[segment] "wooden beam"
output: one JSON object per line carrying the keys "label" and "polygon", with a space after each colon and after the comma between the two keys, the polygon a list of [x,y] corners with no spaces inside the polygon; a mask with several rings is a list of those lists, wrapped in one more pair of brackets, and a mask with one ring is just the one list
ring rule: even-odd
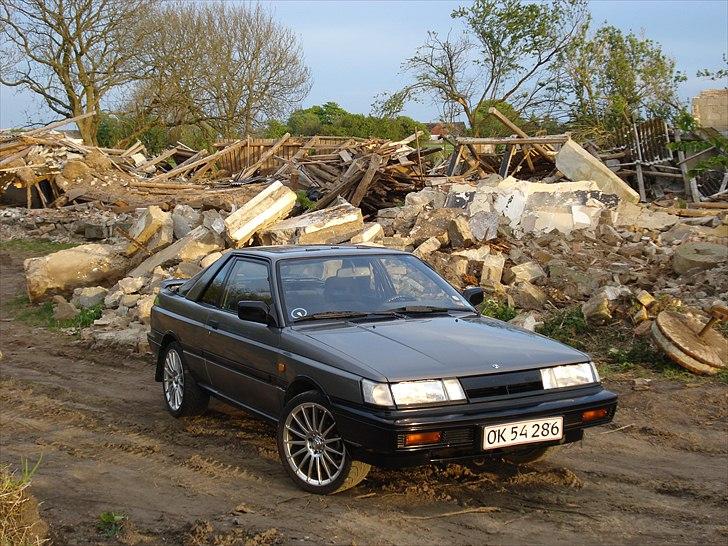
{"label": "wooden beam", "polygon": [[355,206],[359,206],[375,176],[383,158],[377,154],[372,154],[369,165],[366,172],[357,186],[351,200],[351,204]]}
{"label": "wooden beam", "polygon": [[174,155],[178,151],[176,147],[175,148],[171,148],[165,151],[150,159],[135,169],[140,170],[144,170],[149,167],[157,164],[169,158]]}
{"label": "wooden beam", "polygon": [[207,164],[218,159],[224,155],[233,151],[239,148],[247,142],[244,140],[238,140],[227,147],[208,156],[188,164],[184,164],[165,173],[156,176],[150,179],[150,182],[157,182],[176,176],[180,175],[196,167]]}
{"label": "wooden beam", "polygon": [[262,165],[275,154],[280,147],[290,138],[290,133],[286,133],[267,151],[263,154],[261,156],[256,163],[239,173],[235,178],[236,181],[248,178],[254,174],[260,167]]}
{"label": "wooden beam", "polygon": [[273,174],[273,177],[276,178],[282,176],[288,172],[297,160],[301,158],[305,154],[307,150],[314,146],[320,138],[319,136],[314,136],[301,146],[291,159],[290,159]]}
{"label": "wooden beam", "polygon": [[43,127],[38,128],[28,131],[24,132],[23,135],[31,135],[46,131],[49,131],[59,127],[61,127],[71,123],[76,122],[94,115],[97,113],[93,111],[73,117],[68,118],[54,122]]}
{"label": "wooden beam", "polygon": [[[516,125],[507,118],[499,111],[494,107],[489,107],[488,112],[499,120],[504,125],[524,139],[529,139],[530,137]],[[538,144],[532,144],[533,148],[544,158],[553,163],[555,160],[553,154],[548,152],[545,148]]]}
{"label": "wooden beam", "polygon": [[541,137],[490,137],[486,138],[472,137],[457,137],[453,140],[460,144],[487,145],[503,145],[516,144],[520,145],[537,144],[563,144],[570,140],[570,134],[564,134],[562,135],[552,135]]}

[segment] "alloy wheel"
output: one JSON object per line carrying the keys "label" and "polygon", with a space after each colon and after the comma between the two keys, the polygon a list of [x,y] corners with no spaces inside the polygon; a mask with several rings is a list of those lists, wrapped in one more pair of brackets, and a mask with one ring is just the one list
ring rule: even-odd
{"label": "alloy wheel", "polygon": [[313,402],[305,402],[293,408],[286,418],[283,434],[283,441],[286,460],[298,477],[303,481],[314,486],[326,486],[335,480],[341,473],[345,465],[346,451],[343,441],[336,430],[334,418],[324,406]]}
{"label": "alloy wheel", "polygon": [[183,402],[184,386],[184,374],[181,359],[176,350],[170,349],[167,353],[165,359],[163,381],[164,389],[166,400],[171,410],[175,412],[179,410]]}

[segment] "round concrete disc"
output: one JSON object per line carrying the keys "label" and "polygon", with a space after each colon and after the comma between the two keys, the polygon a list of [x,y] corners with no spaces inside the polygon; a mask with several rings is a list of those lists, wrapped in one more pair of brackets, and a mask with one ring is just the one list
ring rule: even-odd
{"label": "round concrete disc", "polygon": [[671,311],[663,311],[658,315],[656,322],[661,333],[675,346],[687,355],[700,362],[716,368],[721,368],[727,366],[725,361],[726,355],[727,343],[721,334],[714,330],[708,330],[703,337],[697,337],[704,324],[698,319]]}
{"label": "round concrete disc", "polygon": [[680,349],[671,343],[661,332],[656,322],[653,322],[651,329],[652,336],[656,343],[667,355],[672,361],[694,373],[702,375],[714,375],[718,373],[718,368],[707,365],[694,359],[680,350]]}

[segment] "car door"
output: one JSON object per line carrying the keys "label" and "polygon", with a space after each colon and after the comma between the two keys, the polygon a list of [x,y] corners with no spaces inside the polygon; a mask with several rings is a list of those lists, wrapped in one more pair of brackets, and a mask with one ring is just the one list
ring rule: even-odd
{"label": "car door", "polygon": [[248,258],[237,258],[232,263],[226,277],[218,305],[210,310],[207,323],[208,336],[205,353],[207,368],[213,389],[223,396],[252,410],[270,417],[276,417],[280,409],[283,391],[276,383],[277,377],[276,369],[280,334],[278,328],[257,322],[241,320],[237,315],[237,303],[242,300],[258,300],[272,305],[271,277],[270,266],[267,261]]}

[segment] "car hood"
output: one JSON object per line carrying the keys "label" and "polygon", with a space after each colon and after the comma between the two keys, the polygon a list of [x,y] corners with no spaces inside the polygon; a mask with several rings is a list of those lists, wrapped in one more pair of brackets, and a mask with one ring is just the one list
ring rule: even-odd
{"label": "car hood", "polygon": [[551,339],[497,320],[481,317],[457,318],[450,316],[433,317],[359,323],[347,322],[311,324],[295,328],[311,340],[379,373],[391,382],[407,380],[477,375],[521,370],[589,361],[589,357],[583,353]]}

